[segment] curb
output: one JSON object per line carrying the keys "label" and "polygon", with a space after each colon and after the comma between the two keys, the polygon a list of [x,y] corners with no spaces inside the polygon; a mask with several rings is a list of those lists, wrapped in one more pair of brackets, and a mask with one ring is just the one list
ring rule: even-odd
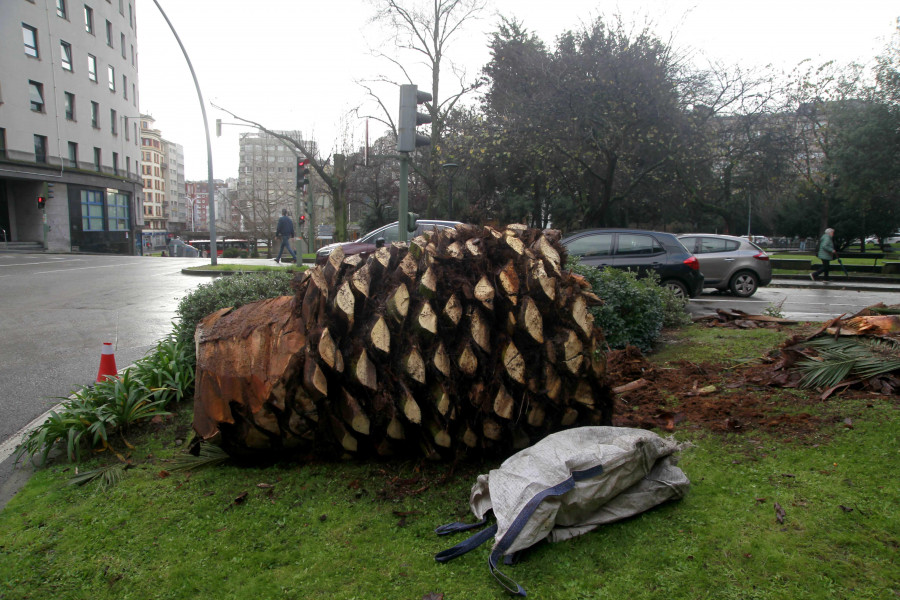
{"label": "curb", "polygon": [[[226,271],[220,270],[210,270],[190,269],[186,268],[181,270],[182,274],[198,276],[205,276],[212,277],[227,276],[239,274],[256,274],[274,272],[270,270],[250,270],[246,271],[238,270],[230,270]],[[292,268],[284,271],[286,272],[301,272],[298,270]]]}

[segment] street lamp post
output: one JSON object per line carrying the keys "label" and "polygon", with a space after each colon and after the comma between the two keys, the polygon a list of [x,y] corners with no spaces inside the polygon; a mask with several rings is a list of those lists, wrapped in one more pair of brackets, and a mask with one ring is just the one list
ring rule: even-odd
{"label": "street lamp post", "polygon": [[453,202],[453,178],[459,167],[459,165],[454,163],[446,163],[441,166],[443,170],[448,173],[449,181],[448,213],[448,219],[452,221],[454,217]]}
{"label": "street lamp post", "polygon": [[213,173],[213,165],[210,134],[205,105],[197,77],[185,48],[173,25],[157,0],[152,0],[169,26],[181,49],[193,79],[200,105],[205,133],[208,159],[208,194],[212,201],[209,204],[210,253],[210,259],[211,265],[217,265],[216,230],[215,203],[215,191]]}

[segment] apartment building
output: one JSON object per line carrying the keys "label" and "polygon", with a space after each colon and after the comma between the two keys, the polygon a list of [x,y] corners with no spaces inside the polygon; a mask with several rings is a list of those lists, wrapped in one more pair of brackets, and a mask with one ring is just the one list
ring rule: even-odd
{"label": "apartment building", "polygon": [[[143,227],[139,129],[138,65],[135,0],[1,0],[0,5],[0,228],[8,241],[34,243],[52,251],[92,251],[131,254],[137,250],[136,235]],[[47,199],[41,208],[39,196]]]}

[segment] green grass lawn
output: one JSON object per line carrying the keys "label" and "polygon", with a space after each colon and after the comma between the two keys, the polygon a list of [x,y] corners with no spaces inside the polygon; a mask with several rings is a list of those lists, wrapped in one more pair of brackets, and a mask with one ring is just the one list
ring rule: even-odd
{"label": "green grass lawn", "polygon": [[194,267],[189,267],[184,270],[191,271],[200,271],[239,272],[262,271],[273,271],[296,270],[301,271],[310,267],[303,265],[297,265],[293,263],[275,263],[270,259],[268,263],[264,264],[240,264],[220,263],[216,265],[206,265]]}
{"label": "green grass lawn", "polygon": [[[172,458],[182,450],[191,418],[186,405],[170,427],[128,436],[137,447],[129,453],[135,465],[114,488],[66,486],[76,466],[62,462],[40,470],[0,514],[0,598],[106,599],[245,598],[399,598],[492,599],[508,597],[488,573],[488,544],[448,564],[436,564],[432,555],[458,542],[465,534],[441,539],[432,532],[440,524],[470,518],[467,496],[477,474],[489,471],[497,462],[422,463],[417,461],[282,463],[264,466],[223,466],[187,474],[171,472]],[[535,546],[517,565],[501,568],[537,598],[582,599],[886,599],[900,596],[900,456],[897,445],[898,399],[874,395],[804,405],[826,422],[818,433],[806,438],[755,431],[725,435],[690,427],[675,430],[675,438],[692,444],[679,463],[693,483],[686,498],[566,542]],[[670,344],[652,359],[659,366],[673,359],[735,363],[764,354],[786,334],[768,331],[727,331],[693,326],[670,336]],[[78,468],[90,468],[116,460],[106,452]],[[796,393],[772,395],[789,411]],[[784,523],[776,521],[775,502],[785,510]]]}

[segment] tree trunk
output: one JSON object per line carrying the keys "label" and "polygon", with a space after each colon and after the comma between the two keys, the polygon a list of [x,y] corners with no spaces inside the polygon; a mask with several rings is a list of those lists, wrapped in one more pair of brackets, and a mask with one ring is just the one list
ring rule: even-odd
{"label": "tree trunk", "polygon": [[466,225],[381,249],[364,259],[333,254],[327,263],[296,276],[295,295],[219,311],[203,319],[197,330],[197,376],[194,427],[201,438],[221,442],[230,453],[294,451],[362,455],[406,454],[437,458],[468,452],[509,453],[564,427],[611,423],[612,401],[606,380],[603,335],[594,325],[589,306],[598,302],[581,278],[564,271],[565,251],[558,243],[558,234],[514,225],[504,230]]}

